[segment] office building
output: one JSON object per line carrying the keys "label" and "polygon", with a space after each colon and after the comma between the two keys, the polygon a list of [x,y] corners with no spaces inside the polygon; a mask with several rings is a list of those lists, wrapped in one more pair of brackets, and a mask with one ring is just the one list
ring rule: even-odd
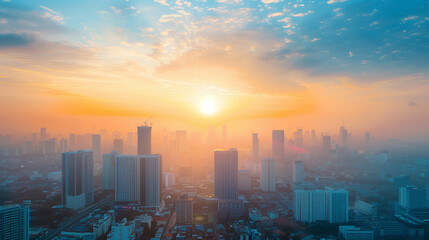
{"label": "office building", "polygon": [[137,129],[137,138],[138,144],[137,142],[138,150],[138,155],[149,154],[151,154],[151,133],[152,127],[150,126],[145,125],[143,126],[139,126]]}
{"label": "office building", "polygon": [[413,186],[408,185],[410,186],[404,186],[399,188],[399,197],[398,201],[401,206],[406,208],[413,209],[425,208],[426,206],[426,189],[421,187]]}
{"label": "office building", "polygon": [[183,194],[176,202],[176,224],[181,225],[191,225],[193,222],[193,200],[188,198],[188,194]]}
{"label": "office building", "polygon": [[313,206],[312,205],[312,191],[299,190],[295,190],[294,193],[294,216],[297,221],[302,221],[300,222],[308,223],[313,222],[312,215]]}
{"label": "office building", "polygon": [[30,214],[29,206],[25,204],[19,205],[21,204],[13,204],[9,205],[0,205],[0,239],[5,240],[19,240],[17,239],[28,240],[29,238],[29,228]]}
{"label": "office building", "polygon": [[93,153],[94,152],[81,150],[76,152],[68,152],[62,153],[62,204],[67,208],[77,209],[82,208],[94,202],[94,198]]}
{"label": "office building", "polygon": [[117,153],[118,152],[112,151],[111,153],[107,154],[103,154],[103,188],[106,190],[112,190],[112,192],[115,188],[115,160]]}
{"label": "office building", "polygon": [[44,141],[48,139],[48,135],[46,129],[46,127],[42,128],[40,130],[40,141]]}
{"label": "office building", "polygon": [[123,154],[124,144],[123,139],[117,138],[113,140],[113,151],[117,152],[119,154]]}
{"label": "office building", "polygon": [[394,177],[394,187],[395,191],[399,191],[399,188],[402,187],[409,185],[410,185],[410,179],[409,175],[403,174]]}
{"label": "office building", "polygon": [[261,188],[264,191],[268,191],[275,192],[276,190],[276,164],[274,159],[272,158],[263,158],[261,162],[261,176],[260,180]]}
{"label": "office building", "polygon": [[56,150],[57,148],[57,139],[55,138],[51,138],[48,140],[46,140],[42,142],[42,154],[46,155],[47,154],[53,154],[57,152]]}
{"label": "office building", "polygon": [[140,201],[140,167],[140,163],[139,156],[133,155],[116,155],[115,160],[115,202],[136,202]]}
{"label": "office building", "polygon": [[238,153],[237,149],[230,149],[225,151],[219,150],[214,151],[214,187],[215,197],[221,199],[238,199]]}
{"label": "office building", "polygon": [[260,156],[259,149],[259,140],[258,133],[252,133],[252,164],[251,162],[252,175],[257,176],[259,175],[260,169],[260,165],[259,154]]}
{"label": "office building", "polygon": [[302,161],[296,161],[294,162],[293,173],[293,182],[296,183],[301,183],[305,181],[305,178],[304,165]]}
{"label": "office building", "polygon": [[278,181],[284,181],[288,178],[286,171],[286,166],[284,154],[285,154],[285,145],[284,130],[273,130],[272,133],[272,156],[275,160],[276,164],[276,176]]}

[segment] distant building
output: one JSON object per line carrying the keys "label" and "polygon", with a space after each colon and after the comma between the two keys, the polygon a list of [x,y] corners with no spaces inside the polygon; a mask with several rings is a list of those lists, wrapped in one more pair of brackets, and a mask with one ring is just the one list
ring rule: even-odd
{"label": "distant building", "polygon": [[404,207],[407,208],[414,209],[425,208],[426,206],[426,189],[421,187],[411,186],[405,186],[399,188],[399,204]]}
{"label": "distant building", "polygon": [[138,155],[149,154],[151,154],[151,133],[152,127],[150,126],[145,125],[143,126],[138,126],[137,131],[137,144],[138,148],[137,151]]}
{"label": "distant building", "polygon": [[175,186],[175,174],[170,172],[163,172],[162,175],[163,175],[163,179],[164,187],[168,188],[173,186],[174,184]]}
{"label": "distant building", "polygon": [[357,227],[353,226],[339,226],[339,239],[342,240],[373,240],[374,238],[374,231],[368,230],[363,230]]}
{"label": "distant building", "polygon": [[51,138],[48,140],[46,140],[42,142],[42,154],[46,155],[47,154],[53,154],[57,152],[57,139],[55,138]]}
{"label": "distant building", "polygon": [[123,139],[117,138],[116,137],[113,141],[113,151],[115,151],[119,154],[123,154],[124,144],[124,143]]}
{"label": "distant building", "polygon": [[237,149],[230,149],[226,151],[216,150],[214,153],[214,187],[215,197],[221,199],[238,199],[238,153]]}
{"label": "distant building", "polygon": [[272,158],[263,158],[261,162],[261,176],[260,180],[261,188],[264,191],[268,191],[275,192],[276,190],[276,163],[274,159]]}
{"label": "distant building", "polygon": [[193,222],[193,200],[188,198],[187,194],[183,194],[176,202],[176,224],[181,225],[191,225]]}
{"label": "distant building", "polygon": [[115,158],[117,154],[117,152],[113,151],[112,152],[107,154],[103,154],[103,188],[106,190],[114,190],[115,188]]}
{"label": "distant building", "polygon": [[17,204],[10,205],[0,205],[0,239],[5,240],[19,240],[17,239],[28,240],[29,238],[29,228],[30,214],[29,206],[24,204],[23,205]]}
{"label": "distant building", "polygon": [[252,133],[252,161],[255,163],[259,163],[259,140],[258,133]]}
{"label": "distant building", "polygon": [[64,138],[63,137],[60,141],[60,152],[67,152],[68,150],[68,140]]}
{"label": "distant building", "polygon": [[92,149],[94,154],[94,158],[97,162],[100,159],[101,155],[101,135],[99,134],[93,134],[92,137]]}
{"label": "distant building", "polygon": [[94,183],[93,151],[85,151],[81,150],[76,152],[68,152],[62,153],[62,204],[67,208],[77,209],[82,208],[94,202]]}
{"label": "distant building", "polygon": [[251,189],[251,174],[249,170],[245,169],[246,170],[239,170],[238,173],[238,185],[239,191],[250,191]]}
{"label": "distant building", "polygon": [[298,183],[300,183],[305,181],[305,178],[304,165],[302,161],[296,161],[294,162],[293,173],[293,182]]}
{"label": "distant building", "polygon": [[410,179],[409,175],[403,174],[402,175],[396,176],[394,178],[394,187],[395,191],[399,191],[399,188],[402,187],[409,185],[410,185]]}
{"label": "distant building", "polygon": [[286,174],[285,157],[284,159],[285,151],[285,145],[284,130],[272,130],[272,156],[275,160],[276,164],[276,176],[279,181],[285,181],[287,178]]}

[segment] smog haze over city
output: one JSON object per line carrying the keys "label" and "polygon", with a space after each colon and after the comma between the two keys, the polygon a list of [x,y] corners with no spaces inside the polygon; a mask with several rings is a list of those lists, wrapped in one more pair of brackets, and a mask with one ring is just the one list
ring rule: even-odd
{"label": "smog haze over city", "polygon": [[194,239],[325,239],[340,240],[429,239],[429,2],[425,0],[402,1],[396,0],[129,0],[64,1],[43,0],[0,0],[0,240],[31,239],[81,240]]}

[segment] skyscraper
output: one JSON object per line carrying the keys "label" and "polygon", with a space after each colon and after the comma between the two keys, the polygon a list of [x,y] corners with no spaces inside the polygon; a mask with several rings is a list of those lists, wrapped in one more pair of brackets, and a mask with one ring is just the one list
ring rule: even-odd
{"label": "skyscraper", "polygon": [[92,137],[92,149],[94,154],[94,158],[95,160],[99,160],[101,155],[101,135],[99,134],[93,134]]}
{"label": "skyscraper", "polygon": [[294,162],[293,173],[293,182],[298,183],[304,182],[305,178],[304,165],[302,161],[296,161]]}
{"label": "skyscraper", "polygon": [[116,155],[115,160],[115,202],[138,202],[140,199],[140,163],[139,156],[135,155]]}
{"label": "skyscraper", "polygon": [[161,202],[162,164],[162,160],[161,155],[155,154],[149,155],[139,155],[140,161],[140,203],[147,207],[159,207]]}
{"label": "skyscraper", "polygon": [[214,151],[214,187],[215,197],[221,199],[229,199],[234,200],[238,199],[238,153],[237,149],[232,148],[226,151],[218,150]]}
{"label": "skyscraper", "polygon": [[312,202],[312,191],[299,190],[295,190],[294,193],[294,216],[297,221],[306,222],[304,223],[313,222],[312,217],[312,209],[313,211]]}
{"label": "skyscraper", "polygon": [[90,204],[94,201],[93,157],[93,152],[80,150],[76,152],[68,152],[62,153],[62,204],[67,208],[71,208],[76,209],[84,207]]}
{"label": "skyscraper", "polygon": [[276,164],[276,176],[279,181],[284,181],[287,179],[286,172],[286,168],[284,154],[285,147],[284,130],[273,130],[272,133],[272,156],[275,160]]}
{"label": "skyscraper", "polygon": [[12,204],[10,205],[4,205],[0,206],[0,239],[5,240],[29,240],[29,227],[30,215],[29,206],[24,204],[23,205],[17,204]]}
{"label": "skyscraper", "polygon": [[270,158],[263,158],[261,162],[261,176],[260,180],[261,188],[264,191],[270,191],[275,192],[276,190],[276,164],[274,159]]}
{"label": "skyscraper", "polygon": [[258,133],[252,133],[252,161],[255,163],[259,163],[259,140]]}
{"label": "skyscraper", "polygon": [[147,125],[142,125],[144,126],[138,126],[137,131],[138,137],[137,141],[138,139],[138,152],[137,150],[138,155],[149,154],[151,154],[151,131],[152,127]]}
{"label": "skyscraper", "polygon": [[115,151],[119,154],[123,154],[124,143],[123,140],[124,139],[116,138],[113,141],[113,151]]}
{"label": "skyscraper", "polygon": [[114,190],[115,188],[115,160],[117,153],[118,152],[112,151],[111,153],[107,154],[103,154],[103,188],[106,190]]}

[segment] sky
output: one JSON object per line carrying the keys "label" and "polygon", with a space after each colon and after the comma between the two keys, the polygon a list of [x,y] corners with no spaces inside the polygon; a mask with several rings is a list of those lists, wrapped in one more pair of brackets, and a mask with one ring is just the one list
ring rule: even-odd
{"label": "sky", "polygon": [[343,120],[352,132],[363,134],[366,130],[383,137],[429,138],[429,2],[425,0],[402,1],[398,0],[328,0],[312,1],[260,0],[202,0],[188,1],[178,0],[112,1],[2,0],[0,6],[0,132],[34,131],[43,126],[71,130],[113,127],[120,129],[130,129],[150,117],[162,127],[173,122],[178,125],[205,128],[209,125],[219,126],[225,124],[251,131],[260,128],[284,128],[291,133],[295,128],[317,129],[336,132]]}

